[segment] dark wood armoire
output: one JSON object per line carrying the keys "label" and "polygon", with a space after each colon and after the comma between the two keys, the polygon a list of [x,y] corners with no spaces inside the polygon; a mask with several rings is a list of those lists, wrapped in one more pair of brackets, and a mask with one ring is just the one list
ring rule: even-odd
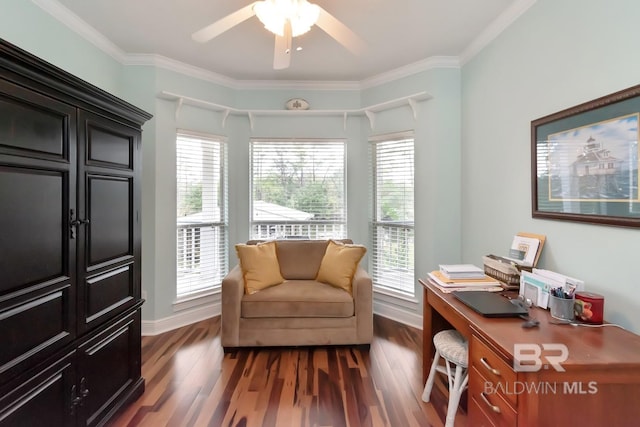
{"label": "dark wood armoire", "polygon": [[144,380],[141,376],[141,226],[140,207],[141,126],[152,115],[0,39],[0,426],[103,426],[122,406],[144,393]]}

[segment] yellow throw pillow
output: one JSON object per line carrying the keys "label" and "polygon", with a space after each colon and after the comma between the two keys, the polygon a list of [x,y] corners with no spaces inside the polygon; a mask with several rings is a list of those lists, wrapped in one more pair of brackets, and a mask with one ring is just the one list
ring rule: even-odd
{"label": "yellow throw pillow", "polygon": [[330,240],[321,263],[321,265],[317,275],[316,280],[345,290],[352,294],[352,280],[360,261],[366,252],[366,248],[362,245],[346,244],[341,243]]}
{"label": "yellow throw pillow", "polygon": [[245,294],[252,294],[271,286],[281,284],[284,280],[280,272],[279,264],[276,251],[276,242],[271,242],[261,243],[254,245],[239,244],[235,245],[241,268],[243,273],[245,289]]}

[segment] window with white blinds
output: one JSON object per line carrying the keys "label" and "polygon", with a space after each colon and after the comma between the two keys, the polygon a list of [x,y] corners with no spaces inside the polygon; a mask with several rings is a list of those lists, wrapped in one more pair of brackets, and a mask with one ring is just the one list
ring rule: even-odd
{"label": "window with white blinds", "polygon": [[345,156],[345,141],[321,140],[276,141],[254,140],[251,144],[251,234],[252,239],[301,238],[318,239],[346,237]]}
{"label": "window with white blinds", "polygon": [[219,288],[222,280],[227,271],[227,202],[225,148],[222,138],[179,131],[176,142],[177,210],[177,299],[188,298]]}
{"label": "window with white blinds", "polygon": [[372,204],[371,238],[370,271],[376,289],[411,297],[415,297],[414,248],[414,142],[412,134],[392,135],[371,140]]}

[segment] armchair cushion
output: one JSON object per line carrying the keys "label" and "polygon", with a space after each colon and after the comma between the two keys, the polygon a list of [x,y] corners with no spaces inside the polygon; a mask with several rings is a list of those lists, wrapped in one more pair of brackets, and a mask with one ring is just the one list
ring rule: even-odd
{"label": "armchair cushion", "polygon": [[273,241],[254,245],[237,244],[235,247],[240,263],[243,275],[245,293],[250,295],[274,285],[281,284],[284,280],[281,274],[276,251],[276,243]]}
{"label": "armchair cushion", "polygon": [[245,295],[241,304],[241,315],[245,318],[302,318],[306,317],[325,318],[346,318],[354,315],[354,300],[348,293],[341,289],[311,280],[288,280],[281,284],[251,295]]}
{"label": "armchair cushion", "polygon": [[317,275],[316,280],[345,290],[351,294],[352,292],[352,280],[360,261],[366,252],[366,248],[362,245],[346,244],[337,242],[330,240],[328,244]]}

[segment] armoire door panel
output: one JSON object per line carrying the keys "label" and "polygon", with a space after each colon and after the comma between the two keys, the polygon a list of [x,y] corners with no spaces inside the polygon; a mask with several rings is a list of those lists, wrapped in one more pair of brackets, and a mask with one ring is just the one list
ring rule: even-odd
{"label": "armoire door panel", "polygon": [[73,302],[72,297],[71,286],[67,284],[56,288],[49,292],[41,292],[33,291],[30,295],[39,293],[39,295],[26,299],[20,295],[3,302],[0,306],[0,376],[4,379],[14,376],[20,369],[23,364],[41,360],[51,355],[73,339],[75,334],[75,324],[71,324],[73,314],[68,311]]}
{"label": "armoire door panel", "polygon": [[0,282],[0,295],[55,278],[70,275],[68,231],[68,198],[69,175],[62,171],[49,171],[9,166],[0,166],[0,198],[2,205],[0,212],[0,222],[3,226],[0,236],[0,271],[2,275]]}
{"label": "armoire door panel", "polygon": [[81,331],[91,330],[133,306],[140,297],[139,290],[140,259],[138,210],[140,193],[135,181],[139,179],[139,168],[140,152],[139,145],[140,131],[126,125],[80,109],[79,114],[78,173],[79,215],[87,221],[79,230],[78,270],[79,316],[84,322],[78,325]]}
{"label": "armoire door panel", "polygon": [[69,125],[75,125],[75,108],[40,94],[25,89],[10,83],[0,81],[0,151],[31,157],[52,159],[56,158],[69,160],[69,134],[75,132]]}
{"label": "armoire door panel", "polygon": [[100,165],[108,167],[118,167],[133,170],[134,137],[129,133],[122,133],[116,128],[108,128],[103,125],[89,121],[86,122],[87,142],[87,161],[89,164]]}
{"label": "armoire door panel", "polygon": [[139,386],[141,360],[140,355],[140,347],[141,343],[139,322],[140,316],[140,309],[136,310],[116,320],[101,330],[97,330],[92,338],[79,347],[80,371],[89,392],[83,404],[83,408],[88,426],[96,425],[106,414],[114,410],[119,397],[127,395],[134,387]]}
{"label": "armoire door panel", "polygon": [[86,282],[86,323],[89,324],[104,316],[133,303],[134,301],[134,268],[133,264],[129,264],[102,273],[88,278]]}
{"label": "armoire door panel", "polygon": [[71,390],[75,381],[74,352],[70,352],[35,375],[27,375],[4,387],[3,393],[0,393],[0,427],[32,427],[36,426],[59,427],[66,427],[75,425],[77,411],[71,409]]}
{"label": "armoire door panel", "polygon": [[87,179],[87,213],[89,221],[88,227],[87,246],[88,251],[87,268],[128,255],[133,255],[133,238],[131,232],[133,228],[133,213],[132,209],[133,191],[132,179],[119,177],[90,175]]}

